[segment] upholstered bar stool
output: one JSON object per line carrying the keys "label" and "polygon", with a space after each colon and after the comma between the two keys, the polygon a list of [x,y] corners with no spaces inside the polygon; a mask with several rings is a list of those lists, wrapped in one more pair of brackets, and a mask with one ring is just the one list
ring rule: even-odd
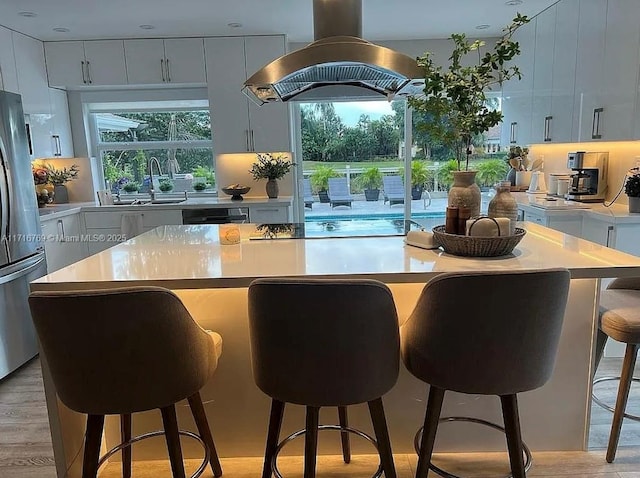
{"label": "upholstered bar stool", "polygon": [[[204,330],[194,321],[177,296],[168,290],[156,287],[134,287],[108,290],[56,292],[35,292],[30,295],[29,303],[42,350],[46,357],[59,398],[70,409],[88,415],[82,478],[95,478],[100,465],[117,451],[123,450],[123,476],[131,477],[131,462],[130,445],[142,439],[161,434],[165,435],[174,478],[185,478],[179,435],[185,435],[198,440],[205,446],[205,459],[192,477],[200,476],[209,462],[215,477],[221,476],[222,472],[199,392],[215,371],[221,353],[222,339],[218,334]],[[160,408],[165,432],[153,432],[131,439],[131,414]],[[121,415],[123,443],[108,452],[101,461],[99,456],[105,415]],[[178,430],[175,403],[187,398],[200,435]]]}
{"label": "upholstered bar stool", "polygon": [[[249,318],[253,374],[257,385],[272,401],[262,478],[282,477],[277,467],[277,455],[283,446],[296,437],[305,435],[304,478],[315,477],[318,430],[331,429],[355,433],[377,446],[381,464],[374,476],[379,477],[384,472],[386,478],[395,478],[395,471],[382,400],[382,396],[390,390],[397,381],[399,370],[399,339],[397,315],[391,291],[382,283],[371,280],[258,279],[249,286]],[[320,407],[344,407],[362,403],[368,403],[376,439],[349,427],[318,424]],[[279,437],[286,402],[306,406],[306,427],[279,442]]]}
{"label": "upholstered bar stool", "polygon": [[640,379],[633,377],[637,354],[640,343],[640,277],[636,278],[622,278],[616,279],[600,294],[600,325],[598,334],[596,368],[599,363],[608,337],[626,344],[626,348],[621,375],[616,377],[603,377],[595,380],[594,385],[603,381],[620,380],[615,407],[611,407],[599,399],[594,393],[593,398],[596,403],[614,413],[606,456],[607,462],[612,463],[615,458],[623,420],[625,417],[640,422],[640,417],[626,413],[626,406],[632,381],[640,382]]}
{"label": "upholstered bar stool", "polygon": [[[401,327],[401,353],[406,367],[414,376],[430,385],[416,475],[417,478],[426,478],[429,468],[442,476],[456,477],[430,463],[439,422],[460,420],[484,424],[505,431],[513,478],[522,478],[526,476],[516,394],[542,387],[552,375],[568,295],[570,276],[567,270],[555,269],[543,271],[513,273],[441,274],[426,284],[411,315]],[[468,417],[439,418],[446,390],[463,393],[500,396],[505,427]],[[509,291],[526,291],[526,295],[515,293]]]}

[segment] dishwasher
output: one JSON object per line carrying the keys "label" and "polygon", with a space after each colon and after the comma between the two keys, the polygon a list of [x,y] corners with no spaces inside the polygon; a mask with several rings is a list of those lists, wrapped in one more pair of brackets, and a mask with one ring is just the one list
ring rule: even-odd
{"label": "dishwasher", "polygon": [[232,207],[230,208],[214,208],[192,209],[183,209],[182,214],[182,220],[184,225],[213,224],[238,223],[245,223],[249,222],[249,210],[245,207]]}

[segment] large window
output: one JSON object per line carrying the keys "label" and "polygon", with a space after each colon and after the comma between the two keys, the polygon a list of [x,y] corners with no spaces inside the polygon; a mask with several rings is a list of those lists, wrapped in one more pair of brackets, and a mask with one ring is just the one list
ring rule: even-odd
{"label": "large window", "polygon": [[149,168],[153,162],[154,189],[158,187],[160,182],[170,183],[174,191],[190,191],[195,183],[203,183],[210,192],[214,190],[215,177],[211,135],[210,111],[206,107],[172,108],[170,104],[165,104],[160,107],[155,103],[146,104],[142,102],[135,105],[136,109],[121,109],[112,105],[111,110],[102,106],[101,111],[91,113],[95,128],[96,150],[101,162],[106,187],[116,192],[124,188],[124,184],[136,185],[143,192],[149,189],[150,181]]}

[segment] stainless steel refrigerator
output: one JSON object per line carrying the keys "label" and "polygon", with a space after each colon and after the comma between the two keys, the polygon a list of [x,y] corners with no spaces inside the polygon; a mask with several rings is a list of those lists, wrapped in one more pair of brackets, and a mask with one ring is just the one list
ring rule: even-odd
{"label": "stainless steel refrigerator", "polygon": [[38,345],[28,306],[29,282],[46,274],[46,266],[37,205],[28,147],[24,116],[20,95],[0,91],[0,379],[6,376],[38,353]]}

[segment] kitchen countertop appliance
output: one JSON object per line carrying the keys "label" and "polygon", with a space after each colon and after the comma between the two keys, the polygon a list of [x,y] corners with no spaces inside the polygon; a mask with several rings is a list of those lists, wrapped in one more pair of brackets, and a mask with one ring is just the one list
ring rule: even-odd
{"label": "kitchen countertop appliance", "polygon": [[588,152],[580,151],[568,153],[567,167],[572,170],[571,179],[567,195],[567,199],[583,202],[604,202],[607,186],[606,176],[607,176],[609,152]]}
{"label": "kitchen countertop appliance", "polygon": [[38,346],[28,304],[29,286],[30,282],[46,274],[46,265],[34,185],[31,167],[21,95],[0,91],[0,379],[7,375],[38,354]]}

